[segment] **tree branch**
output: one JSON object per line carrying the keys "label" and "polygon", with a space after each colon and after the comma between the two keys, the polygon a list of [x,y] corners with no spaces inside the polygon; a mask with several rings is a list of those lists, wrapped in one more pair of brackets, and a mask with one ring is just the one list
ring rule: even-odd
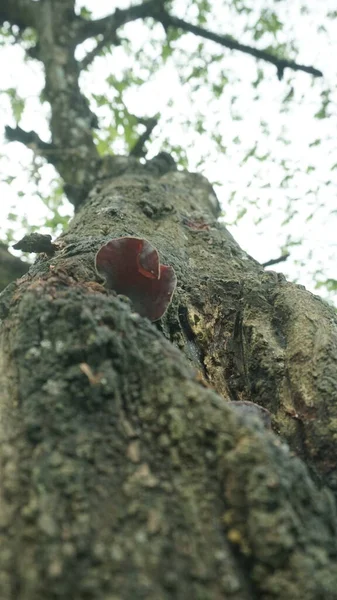
{"label": "tree branch", "polygon": [[23,144],[28,148],[32,150],[36,153],[44,157],[49,163],[54,164],[58,161],[55,156],[58,151],[53,144],[45,142],[41,139],[35,131],[26,131],[18,126],[14,128],[7,126],[5,128],[5,133],[7,140],[11,142],[15,141],[19,142]]}
{"label": "tree branch", "polygon": [[248,46],[240,43],[228,35],[220,35],[196,26],[176,17],[169,15],[166,11],[157,9],[153,15],[152,13],[153,18],[162,23],[163,27],[167,30],[168,27],[180,28],[184,31],[189,32],[200,37],[213,41],[232,50],[236,50],[250,55],[256,58],[270,63],[276,66],[278,77],[281,81],[285,69],[289,68],[295,71],[302,71],[317,77],[324,76],[321,71],[311,66],[300,65],[294,61],[279,58],[269,52]]}
{"label": "tree branch", "polygon": [[102,38],[96,45],[93,50],[87,53],[80,63],[80,69],[83,70],[87,68],[101,52],[103,48],[109,45],[120,46],[121,42],[120,38],[118,37],[115,28],[113,30],[105,33]]}
{"label": "tree branch", "polygon": [[294,61],[280,58],[267,51],[262,50],[240,43],[228,35],[220,35],[207,30],[170,15],[164,8],[165,1],[155,0],[150,0],[123,10],[117,9],[114,13],[96,21],[86,21],[82,20],[81,24],[77,26],[78,30],[77,35],[77,43],[81,43],[88,38],[103,34],[106,40],[99,49],[100,50],[107,43],[113,43],[112,39],[115,35],[118,28],[128,22],[141,18],[151,17],[162,24],[166,31],[168,27],[178,28],[198,36],[215,42],[232,50],[236,50],[251,55],[257,59],[266,61],[274,65],[277,69],[278,78],[282,79],[285,69],[289,68],[295,71],[302,71],[317,77],[324,76],[321,71],[311,66],[302,65]]}
{"label": "tree branch", "polygon": [[130,156],[133,156],[139,158],[146,156],[145,144],[149,139],[151,135],[153,130],[158,123],[158,118],[149,118],[147,119],[138,119],[141,124],[145,125],[146,128],[144,132],[142,133],[130,152]]}
{"label": "tree branch", "polygon": [[76,39],[76,44],[79,44],[89,38],[97,36],[101,34],[105,37],[107,43],[116,36],[116,32],[118,28],[127,23],[141,18],[154,17],[158,9],[158,4],[161,4],[160,0],[148,0],[148,1],[132,6],[127,9],[116,9],[114,13],[100,19],[89,21],[83,19],[78,21],[76,25],[77,32]]}
{"label": "tree branch", "polygon": [[266,267],[274,265],[285,261],[289,258],[290,254],[291,253],[286,253],[275,259],[270,259],[270,260],[263,263],[262,264],[263,267]]}
{"label": "tree branch", "polygon": [[5,131],[7,140],[11,142],[14,141],[20,142],[37,154],[43,157],[47,162],[55,167],[64,180],[64,191],[69,201],[77,208],[85,198],[88,190],[86,182],[82,185],[74,184],[66,180],[64,166],[72,161],[76,162],[77,160],[81,161],[81,154],[79,149],[71,147],[66,148],[57,146],[53,144],[44,142],[35,131],[27,132],[19,127],[13,128],[6,126]]}

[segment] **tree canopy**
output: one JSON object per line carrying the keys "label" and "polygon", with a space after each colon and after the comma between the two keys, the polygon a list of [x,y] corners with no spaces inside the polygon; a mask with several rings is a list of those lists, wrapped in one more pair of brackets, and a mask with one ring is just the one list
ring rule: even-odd
{"label": "tree canopy", "polygon": [[[181,167],[202,172],[214,183],[222,206],[222,218],[248,252],[263,263],[283,258],[283,262],[273,267],[326,296],[336,297],[336,282],[333,267],[336,216],[335,201],[337,161],[334,139],[336,90],[332,57],[336,50],[333,29],[337,15],[332,1],[302,5],[285,0],[270,4],[263,1],[154,0],[140,3],[120,0],[112,12],[110,2],[75,2],[76,19],[69,18],[73,32],[74,59],[69,69],[65,91],[54,72],[54,82],[44,80],[45,56],[37,42],[33,13],[47,9],[49,2],[6,0],[1,7],[1,61],[11,66],[3,72],[0,98],[7,141],[2,148],[0,167],[2,175],[2,216],[1,240],[10,245],[32,230],[57,235],[68,222],[76,194],[68,173],[59,171],[58,153],[70,152],[72,166],[81,174],[87,157],[128,152],[138,157],[151,156],[162,150],[170,151]],[[56,132],[57,110],[68,112],[69,120],[63,132]],[[71,123],[73,119],[84,119],[83,138],[75,141]],[[87,156],[82,156],[79,148],[85,142]],[[73,2],[62,2],[71,11]],[[67,102],[59,103],[62,92]]]}

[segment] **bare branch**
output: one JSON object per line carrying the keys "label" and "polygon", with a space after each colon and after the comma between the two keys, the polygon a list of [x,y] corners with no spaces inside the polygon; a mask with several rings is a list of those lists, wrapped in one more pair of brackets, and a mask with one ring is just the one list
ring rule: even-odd
{"label": "bare branch", "polygon": [[94,37],[102,33],[106,41],[100,46],[100,50],[106,43],[113,43],[113,36],[116,36],[116,32],[118,28],[128,22],[141,18],[151,17],[158,22],[160,22],[166,30],[170,27],[179,28],[184,31],[215,42],[232,50],[236,50],[251,55],[257,59],[266,61],[274,65],[277,69],[278,78],[282,79],[285,69],[289,68],[295,71],[302,71],[317,77],[324,76],[321,71],[311,66],[302,65],[294,61],[280,58],[269,52],[262,50],[240,43],[228,35],[220,35],[207,30],[170,15],[164,8],[164,1],[156,0],[150,0],[123,10],[116,10],[113,14],[95,21],[86,21],[82,20],[80,26],[77,24],[77,43],[80,43],[89,37]]}
{"label": "bare branch", "polygon": [[[79,151],[75,148],[59,148],[52,144],[42,141],[39,137],[36,132],[32,131],[28,132],[19,127],[13,128],[6,126],[5,130],[7,141],[16,141],[22,143],[36,154],[40,155],[49,163],[55,166],[55,167],[62,176],[63,164],[68,163],[76,157],[81,158]],[[64,191],[69,201],[77,208],[84,200],[88,191],[86,183],[82,185],[76,185],[68,182],[63,178],[65,180]]]}
{"label": "bare branch", "polygon": [[121,40],[117,35],[116,30],[112,30],[111,32],[106,32],[102,39],[98,42],[93,50],[87,53],[87,54],[84,58],[80,63],[80,69],[82,70],[87,68],[94,60],[106,46],[111,45],[117,46],[121,44]]}
{"label": "bare branch", "polygon": [[149,118],[147,119],[139,119],[139,122],[146,127],[145,131],[141,134],[139,138],[130,152],[130,156],[133,156],[139,158],[146,156],[145,144],[149,139],[151,135],[153,130],[158,123],[158,118]]}
{"label": "bare branch", "polygon": [[12,142],[15,141],[19,142],[23,144],[30,149],[44,157],[50,164],[55,164],[56,160],[55,158],[55,154],[57,150],[54,145],[43,141],[38,135],[35,131],[26,131],[18,126],[14,128],[7,126],[5,128],[5,132],[7,140]]}
{"label": "bare branch", "polygon": [[126,23],[134,21],[140,18],[153,17],[157,13],[160,0],[147,0],[149,1],[132,6],[127,9],[116,9],[114,13],[100,19],[90,21],[82,20],[77,22],[76,27],[77,31],[76,38],[76,43],[79,44],[89,38],[102,34],[106,40],[106,43],[114,43],[110,41],[116,34],[117,29]]}
{"label": "bare branch", "polygon": [[269,52],[257,49],[240,43],[228,35],[220,35],[191,24],[181,19],[170,15],[166,11],[158,10],[151,16],[162,24],[166,31],[168,27],[180,28],[184,31],[189,32],[200,37],[213,41],[232,50],[236,50],[250,55],[256,58],[270,63],[276,66],[278,77],[281,81],[285,69],[289,68],[295,71],[302,71],[317,77],[323,76],[322,72],[314,67],[301,65],[293,61],[279,58]]}
{"label": "bare branch", "polygon": [[262,266],[265,267],[271,266],[279,263],[284,262],[289,258],[290,254],[291,253],[286,253],[275,259],[269,259],[271,260],[264,262],[266,263],[262,263]]}

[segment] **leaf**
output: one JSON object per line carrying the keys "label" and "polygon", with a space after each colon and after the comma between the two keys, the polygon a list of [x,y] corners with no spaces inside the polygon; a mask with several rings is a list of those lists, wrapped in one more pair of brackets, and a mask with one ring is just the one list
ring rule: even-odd
{"label": "leaf", "polygon": [[10,100],[11,108],[13,116],[17,125],[20,121],[25,107],[25,100],[18,95],[16,88],[9,88],[3,91],[3,93],[7,94]]}
{"label": "leaf", "polygon": [[322,141],[322,140],[318,138],[316,139],[308,145],[310,146],[308,147],[314,147],[320,145]]}
{"label": "leaf", "polygon": [[285,176],[280,183],[280,187],[283,188],[287,188],[288,186],[289,181],[293,178],[293,174],[289,174]]}
{"label": "leaf", "polygon": [[252,86],[255,88],[257,88],[260,83],[264,80],[264,72],[262,69],[258,68],[257,71],[257,76],[255,80],[254,82],[253,80]]}
{"label": "leaf", "polygon": [[254,33],[252,38],[257,41],[262,38],[264,34],[269,33],[273,34],[275,38],[277,32],[283,29],[283,23],[279,19],[277,15],[274,11],[270,11],[270,9],[263,9],[260,16],[253,29]]}
{"label": "leaf", "polygon": [[247,209],[248,208],[244,207],[240,209],[236,216],[236,222],[237,222],[243,218],[246,214],[247,213]]}
{"label": "leaf", "polygon": [[198,0],[196,4],[197,4],[198,11],[197,20],[198,25],[205,25],[207,21],[207,17],[211,9],[211,5],[209,1],[207,0]]}
{"label": "leaf", "polygon": [[329,115],[327,111],[327,109],[330,103],[330,92],[329,90],[325,90],[321,93],[322,103],[321,108],[315,113],[314,117],[318,119],[324,119],[328,117]]}
{"label": "leaf", "polygon": [[243,165],[250,159],[248,158],[254,157],[257,149],[257,145],[255,143],[255,146],[248,151],[244,157],[241,162],[241,165]]}
{"label": "leaf", "polygon": [[90,20],[92,16],[92,12],[86,8],[87,7],[82,6],[79,13],[80,17],[84,18],[82,19]]}
{"label": "leaf", "polygon": [[332,292],[337,291],[337,281],[336,279],[328,278],[328,279],[321,281],[317,281],[315,286],[317,290],[318,289],[324,287],[326,288],[328,292]]}
{"label": "leaf", "polygon": [[167,42],[163,44],[162,49],[161,55],[164,63],[168,60],[168,58],[172,56],[173,52],[173,49],[170,43]]}

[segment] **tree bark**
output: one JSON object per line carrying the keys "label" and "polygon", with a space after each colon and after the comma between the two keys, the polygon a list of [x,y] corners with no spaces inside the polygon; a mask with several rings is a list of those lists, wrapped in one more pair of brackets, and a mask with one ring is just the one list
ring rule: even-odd
{"label": "tree bark", "polygon": [[[268,272],[241,250],[224,226],[218,223],[219,205],[210,184],[201,176],[177,171],[164,154],[142,166],[133,158],[114,157],[106,167],[107,178],[99,180],[66,232],[57,242],[58,250],[52,258],[41,254],[29,273],[1,293],[0,379],[1,403],[0,597],[7,600],[86,599],[123,600],[198,599],[337,599],[337,548],[335,500],[323,483],[336,490],[336,317],[333,308],[274,272]],[[95,252],[110,239],[127,235],[146,239],[157,248],[163,264],[174,266],[179,285],[166,315],[155,325],[135,313],[128,299],[107,291],[95,268]],[[265,427],[263,421],[235,401],[257,403],[271,412],[274,434]]]}

